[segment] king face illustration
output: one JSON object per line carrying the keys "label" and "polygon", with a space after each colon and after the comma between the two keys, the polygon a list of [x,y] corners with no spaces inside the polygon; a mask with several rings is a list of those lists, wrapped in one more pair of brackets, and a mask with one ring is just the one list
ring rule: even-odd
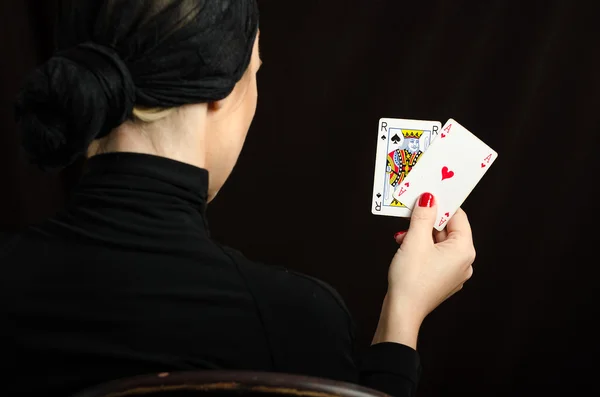
{"label": "king face illustration", "polygon": [[[422,154],[420,139],[423,136],[424,130],[416,130],[402,129],[401,131],[404,138],[402,145],[397,149],[387,154],[387,161],[386,172],[388,173],[390,190],[394,192],[417,162]],[[404,207],[406,206],[394,198],[389,205],[397,207]]]}

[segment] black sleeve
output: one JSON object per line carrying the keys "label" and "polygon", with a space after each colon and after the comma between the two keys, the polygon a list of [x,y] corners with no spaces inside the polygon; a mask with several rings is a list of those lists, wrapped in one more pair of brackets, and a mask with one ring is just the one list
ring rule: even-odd
{"label": "black sleeve", "polygon": [[[337,357],[327,357],[328,365],[323,366],[322,362],[310,364],[315,376],[315,368],[319,367],[316,376],[320,376],[354,383],[398,397],[404,397],[415,396],[420,374],[420,361],[418,353],[410,347],[396,343],[380,343],[369,347],[362,355],[356,345],[356,324],[341,295],[330,285],[319,279],[283,268],[269,267],[275,269],[285,270],[285,275],[308,281],[313,286],[318,286],[325,294],[317,294],[315,289],[309,288],[312,297],[331,298],[334,305],[326,304],[329,300],[320,301],[319,309],[327,310],[327,324],[332,328],[324,330],[326,334],[335,335],[336,340],[332,341],[323,336],[323,331],[319,329],[320,341],[328,344],[327,348],[329,353]],[[309,322],[323,324],[322,313],[318,312],[317,317]],[[227,247],[223,247],[228,254],[243,257],[240,253]],[[281,327],[281,318],[270,321],[273,326]],[[292,283],[279,280],[274,285],[287,285],[292,288]],[[268,285],[260,287],[262,292],[269,291]],[[255,281],[265,279],[261,277],[249,277]],[[289,337],[289,333],[283,331],[279,333]],[[298,292],[297,296],[305,296]],[[287,338],[283,340],[288,345]],[[298,308],[302,305],[299,301]],[[271,308],[275,305],[270,303]]]}
{"label": "black sleeve", "polygon": [[396,397],[415,396],[421,373],[420,359],[418,353],[413,349],[407,346],[397,343],[385,342],[370,346],[363,356],[359,365],[360,379],[360,384],[367,387],[378,390]]}
{"label": "black sleeve", "polygon": [[358,383],[363,386],[389,394],[395,397],[404,397],[415,396],[422,371],[418,352],[412,348],[402,344],[390,342],[379,343],[371,346],[359,357],[356,342],[356,324],[343,299],[334,288],[320,280],[312,279],[330,292],[331,296],[335,299],[346,315],[350,342],[352,346],[352,353],[358,372]]}

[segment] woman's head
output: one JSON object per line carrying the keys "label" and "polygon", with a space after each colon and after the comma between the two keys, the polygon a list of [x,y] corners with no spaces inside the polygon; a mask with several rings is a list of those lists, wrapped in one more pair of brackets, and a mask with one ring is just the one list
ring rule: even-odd
{"label": "woman's head", "polygon": [[[17,100],[17,117],[21,123],[23,144],[33,161],[46,168],[62,167],[69,164],[81,154],[109,150],[137,151],[144,139],[155,147],[158,142],[167,146],[157,149],[158,154],[170,156],[171,146],[185,138],[189,152],[197,149],[200,159],[194,162],[209,169],[212,181],[223,183],[234,164],[253,116],[256,103],[256,86],[255,75],[260,62],[257,51],[258,11],[255,0],[62,0],[57,23],[56,53],[49,61],[39,67],[27,81]],[[213,196],[220,186],[213,186]],[[170,129],[175,136],[168,137]]]}

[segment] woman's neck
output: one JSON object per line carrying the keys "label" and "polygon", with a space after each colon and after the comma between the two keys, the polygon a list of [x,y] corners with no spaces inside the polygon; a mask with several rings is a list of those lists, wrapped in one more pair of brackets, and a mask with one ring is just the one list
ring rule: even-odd
{"label": "woman's neck", "polygon": [[92,142],[88,150],[88,158],[101,153],[122,152],[127,152],[149,154],[168,158],[202,168],[206,168],[206,146],[204,141],[205,119],[202,112],[197,109],[188,109],[180,108],[165,118],[151,123],[146,123],[127,121],[103,138]]}

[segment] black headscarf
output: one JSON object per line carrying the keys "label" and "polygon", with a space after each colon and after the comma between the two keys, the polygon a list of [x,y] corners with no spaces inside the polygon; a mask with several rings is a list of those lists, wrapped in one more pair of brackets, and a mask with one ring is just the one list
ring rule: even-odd
{"label": "black headscarf", "polygon": [[227,97],[249,66],[258,27],[258,8],[255,0],[64,0],[57,21],[57,50],[53,57],[34,71],[27,80],[17,99],[16,116],[21,125],[22,141],[33,162],[44,168],[54,168],[68,165],[84,152],[93,140],[104,137],[113,129],[131,117],[134,105],[149,108],[167,108],[189,104],[215,101]]}

